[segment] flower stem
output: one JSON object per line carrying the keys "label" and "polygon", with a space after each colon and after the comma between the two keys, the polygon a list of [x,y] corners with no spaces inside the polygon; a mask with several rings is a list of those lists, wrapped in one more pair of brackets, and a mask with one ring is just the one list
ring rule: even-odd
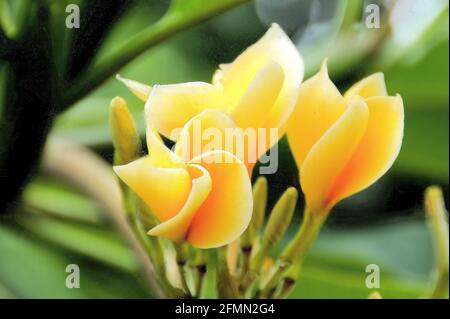
{"label": "flower stem", "polygon": [[230,273],[227,262],[227,246],[218,249],[218,259],[216,273],[216,278],[217,290],[219,298],[223,298],[228,299],[238,298],[239,296],[238,288],[235,280]]}
{"label": "flower stem", "polygon": [[174,246],[176,254],[176,260],[178,268],[181,284],[183,289],[190,298],[192,296],[187,280],[187,275],[185,265],[186,267],[188,257],[188,253],[186,244],[180,243],[182,244],[174,244]]}
{"label": "flower stem", "polygon": [[317,212],[312,212],[307,208],[305,208],[304,217],[303,221],[299,230],[283,252],[281,256],[275,271],[262,288],[260,292],[256,292],[260,297],[269,298],[273,296],[276,291],[278,284],[281,282],[285,272],[292,266],[294,262],[298,262],[300,266],[304,258],[314,242],[327,215],[327,213]]}

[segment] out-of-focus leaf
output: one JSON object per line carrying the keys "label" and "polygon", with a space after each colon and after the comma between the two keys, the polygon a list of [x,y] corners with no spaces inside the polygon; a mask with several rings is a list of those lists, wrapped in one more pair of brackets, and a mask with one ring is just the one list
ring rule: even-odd
{"label": "out-of-focus leaf", "polygon": [[401,151],[393,169],[405,175],[434,180],[438,182],[448,184],[449,166],[449,138],[448,134],[449,126],[449,120],[448,87],[449,83],[448,62],[448,39],[430,51],[422,60],[412,65],[398,65],[386,71],[385,78],[391,94],[399,93],[404,100],[405,108],[405,135]]}
{"label": "out-of-focus leaf", "polygon": [[18,223],[29,231],[50,242],[61,246],[71,251],[91,258],[122,270],[132,272],[136,271],[136,264],[133,258],[131,251],[118,240],[117,235],[109,231],[102,229],[97,226],[91,226],[54,220],[46,217],[30,216],[21,216],[16,218],[18,219]]}
{"label": "out-of-focus leaf", "polygon": [[[0,298],[100,298],[144,298],[148,296],[137,279],[135,273],[125,272],[118,269],[109,267],[104,263],[99,263],[94,260],[63,250],[59,245],[49,245],[26,232],[21,228],[0,225],[0,250],[2,254],[0,261]],[[80,272],[80,288],[70,289],[66,287],[66,277],[70,274],[65,271],[68,264],[75,264],[79,266]]]}
{"label": "out-of-focus leaf", "polygon": [[405,222],[363,229],[351,230],[336,230],[324,229],[311,252],[307,257],[297,287],[291,297],[304,298],[366,298],[372,291],[365,286],[366,272],[366,265],[375,264],[379,266],[381,271],[380,278],[381,285],[379,291],[385,298],[417,298],[425,291],[433,263],[432,246],[429,234],[424,221],[417,222]]}
{"label": "out-of-focus leaf", "polygon": [[91,223],[99,223],[102,219],[99,213],[99,207],[94,203],[81,194],[77,194],[60,183],[42,179],[34,179],[33,182],[28,185],[23,194],[23,200],[26,206],[28,207],[53,216]]}
{"label": "out-of-focus leaf", "polygon": [[10,291],[18,296],[28,298],[80,298],[85,297],[82,291],[75,289],[66,289],[65,282],[67,274],[65,271],[66,265],[69,264],[61,255],[47,250],[38,243],[31,241],[20,234],[0,224],[0,249],[2,256],[0,259],[0,283]]}
{"label": "out-of-focus leaf", "polygon": [[413,63],[424,57],[424,55],[438,43],[448,38],[449,16],[449,4],[447,0],[400,0],[395,3],[391,16],[390,14],[391,35],[382,50],[377,62],[378,66],[384,67],[392,65],[397,62],[402,63]]}

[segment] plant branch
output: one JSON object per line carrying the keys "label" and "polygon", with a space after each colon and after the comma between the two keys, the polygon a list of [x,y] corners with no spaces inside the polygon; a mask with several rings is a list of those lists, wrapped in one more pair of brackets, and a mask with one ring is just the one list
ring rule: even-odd
{"label": "plant branch", "polygon": [[182,10],[178,10],[177,6],[172,6],[164,16],[159,21],[145,29],[136,35],[110,56],[96,65],[88,72],[80,76],[74,85],[70,86],[62,102],[62,110],[68,107],[81,98],[93,90],[131,61],[150,48],[166,40],[179,33],[195,26],[222,12],[249,1],[250,0],[227,0],[225,1],[214,1],[192,10],[186,12]]}

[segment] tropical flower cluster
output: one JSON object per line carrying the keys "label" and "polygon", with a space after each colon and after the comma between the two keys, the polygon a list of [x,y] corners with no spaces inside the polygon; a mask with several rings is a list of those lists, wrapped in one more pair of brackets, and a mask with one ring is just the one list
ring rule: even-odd
{"label": "tropical flower cluster", "polygon": [[[148,155],[124,162],[114,167],[116,173],[148,206],[160,223],[148,230],[148,235],[165,237],[177,243],[185,241],[198,248],[220,247],[231,243],[241,236],[251,222],[254,203],[251,185],[251,178],[256,160],[265,154],[285,133],[299,170],[299,176],[309,215],[325,217],[337,202],[366,188],[378,180],[392,165],[400,150],[403,133],[403,105],[401,97],[388,95],[383,76],[379,73],[368,76],[341,94],[329,78],[326,60],[318,73],[303,83],[304,67],[302,57],[288,37],[278,25],[274,24],[262,38],[243,52],[232,63],[220,65],[213,77],[212,83],[196,82],[151,86],[119,77],[130,90],[145,103]],[[195,147],[195,123],[200,123],[200,133],[212,128],[224,136],[229,128],[241,133],[249,129],[264,133],[242,143],[245,152],[238,152],[236,147],[228,147],[222,139],[213,145],[207,140],[203,140]],[[172,150],[165,146],[161,136],[175,143]],[[276,129],[276,139],[270,138],[268,131]]]}

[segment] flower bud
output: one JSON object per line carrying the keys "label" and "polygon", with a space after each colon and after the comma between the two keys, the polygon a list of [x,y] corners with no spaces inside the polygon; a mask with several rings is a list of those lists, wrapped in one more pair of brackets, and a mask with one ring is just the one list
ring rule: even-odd
{"label": "flower bud", "polygon": [[120,97],[116,97],[111,101],[110,108],[110,123],[116,159],[117,164],[126,164],[136,159],[139,155],[141,151],[141,141],[133,118],[124,99]]}
{"label": "flower bud", "polygon": [[256,181],[253,187],[253,202],[254,200],[252,217],[249,225],[247,229],[241,237],[240,241],[241,251],[250,253],[254,242],[257,237],[264,220],[264,217],[267,203],[268,185],[266,177],[259,177]]}
{"label": "flower bud", "polygon": [[262,246],[270,248],[272,247],[282,238],[290,224],[296,205],[298,197],[298,193],[296,189],[290,186],[283,194],[277,202],[271,212],[265,231],[262,241]]}

